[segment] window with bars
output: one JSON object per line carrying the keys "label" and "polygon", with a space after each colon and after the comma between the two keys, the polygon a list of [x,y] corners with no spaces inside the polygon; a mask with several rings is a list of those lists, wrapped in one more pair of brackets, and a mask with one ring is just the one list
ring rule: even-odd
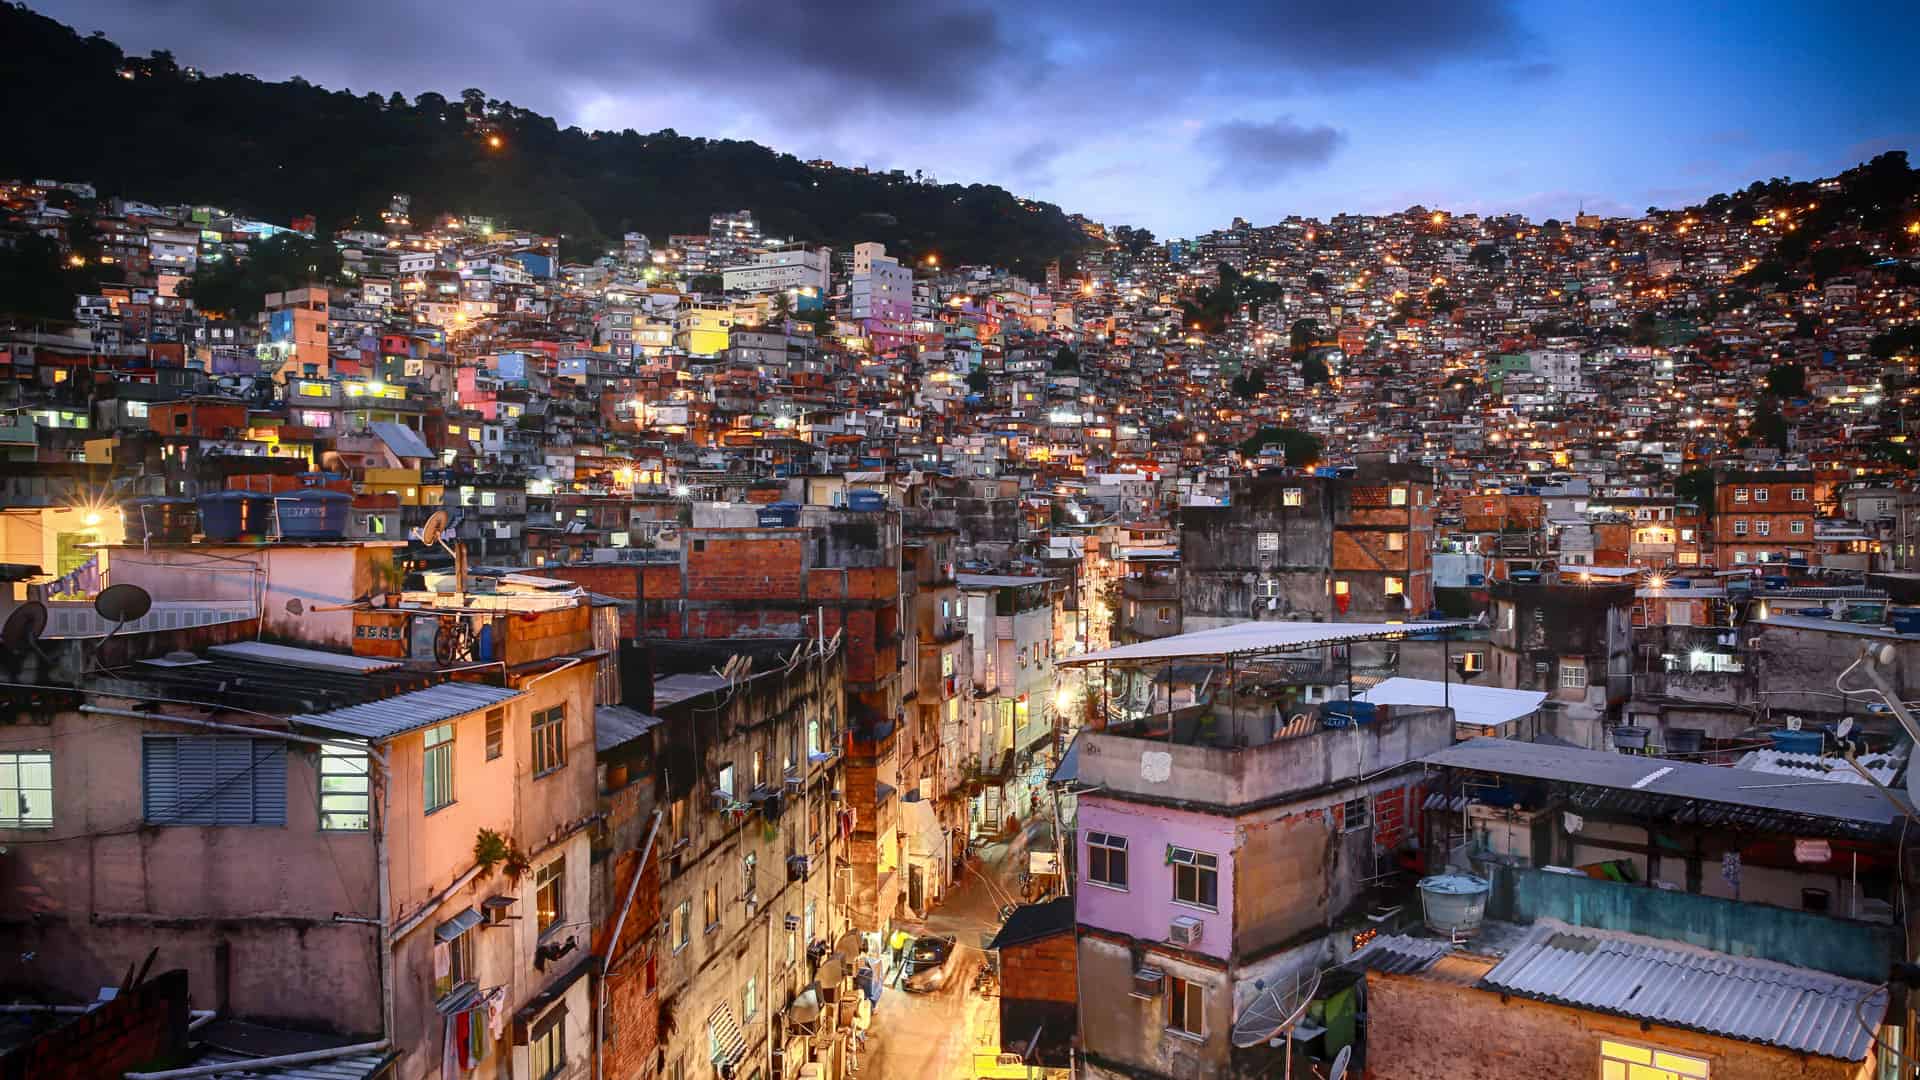
{"label": "window with bars", "polygon": [[370,828],[370,786],[369,757],[366,750],[326,744],[319,749],[319,826],[322,830],[365,831]]}
{"label": "window with bars", "polygon": [[0,752],[0,828],[50,828],[53,823],[53,803],[52,755],[50,751]]}
{"label": "window with bars", "polygon": [[533,757],[533,773],[535,777],[546,775],[565,766],[565,706],[562,704],[549,709],[534,713],[532,725]]}
{"label": "window with bars", "polygon": [[426,813],[431,813],[453,802],[453,767],[454,727],[449,723],[428,728],[424,737],[423,782],[423,805]]}
{"label": "window with bars", "polygon": [[142,748],[143,817],[154,825],[284,825],[286,821],[286,743],[279,740],[228,736],[146,736]]}

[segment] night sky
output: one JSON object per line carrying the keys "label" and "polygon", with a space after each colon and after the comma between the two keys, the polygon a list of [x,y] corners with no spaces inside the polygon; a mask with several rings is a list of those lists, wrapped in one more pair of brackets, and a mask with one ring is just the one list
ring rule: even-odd
{"label": "night sky", "polygon": [[578,126],[746,138],[808,158],[929,172],[944,181],[990,181],[1108,222],[1144,225],[1162,236],[1192,235],[1242,216],[1262,225],[1290,213],[1387,212],[1411,205],[1569,217],[1580,207],[1611,214],[1679,204],[1768,177],[1830,175],[1888,148],[1920,148],[1920,19],[1911,3],[1634,3],[1513,5],[1487,0],[1365,0],[1304,4],[866,0],[801,4],[716,0],[665,2],[338,0],[323,4],[261,3],[257,0],[39,0],[32,6],[85,32],[101,29],[131,52],[170,48],[181,64],[365,91],[456,94],[470,85]]}

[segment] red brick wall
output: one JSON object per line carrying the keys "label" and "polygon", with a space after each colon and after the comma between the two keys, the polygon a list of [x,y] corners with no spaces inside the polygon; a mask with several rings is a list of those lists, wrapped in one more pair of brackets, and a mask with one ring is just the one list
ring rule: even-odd
{"label": "red brick wall", "polygon": [[688,598],[699,600],[725,599],[800,598],[803,542],[800,538],[779,538],[727,539],[707,537],[693,540],[685,558],[688,569]]}
{"label": "red brick wall", "polygon": [[1075,941],[1072,933],[1060,933],[1032,942],[1001,950],[1001,996],[1008,1001],[1047,1001],[1072,1003],[1076,1002]]}
{"label": "red brick wall", "polygon": [[70,1021],[0,1056],[0,1080],[96,1080],[100,1077],[112,1077],[137,1068],[172,1064],[184,1049],[188,1010],[188,978],[185,970],[171,970],[154,977],[98,1009],[79,1016],[61,1017]]}
{"label": "red brick wall", "polygon": [[1367,1080],[1504,1080],[1599,1077],[1599,1044],[1603,1036],[1708,1058],[1713,1080],[1864,1080],[1872,1074],[1872,1064],[1844,1062],[1657,1025],[1643,1032],[1640,1021],[1511,997],[1503,1003],[1500,995],[1431,976],[1394,976],[1369,973],[1366,984],[1368,1017]]}
{"label": "red brick wall", "polygon": [[[606,1054],[607,1075],[635,1080],[653,1075],[658,1065],[659,996],[656,991],[656,962],[652,946],[643,943],[653,932],[660,918],[658,858],[649,860],[617,943],[611,943],[617,957],[611,976],[598,984],[607,1001],[606,1020],[608,1027]],[[615,873],[615,904],[623,903],[631,883],[636,852],[625,853]],[[598,952],[604,956],[612,930],[612,921],[618,918],[617,907],[599,932],[604,940]]]}

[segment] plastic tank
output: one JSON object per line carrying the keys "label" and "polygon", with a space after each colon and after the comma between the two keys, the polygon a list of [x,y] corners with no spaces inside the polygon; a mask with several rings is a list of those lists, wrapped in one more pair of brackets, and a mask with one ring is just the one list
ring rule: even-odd
{"label": "plastic tank", "polygon": [[1818,755],[1822,753],[1824,748],[1824,737],[1822,732],[1802,730],[1798,731],[1779,729],[1769,732],[1774,750],[1787,753]]}
{"label": "plastic tank", "polygon": [[1490,885],[1487,879],[1470,873],[1448,872],[1423,879],[1419,882],[1425,925],[1434,932],[1454,936],[1470,936],[1478,933],[1483,921]]}
{"label": "plastic tank", "polygon": [[287,539],[341,539],[345,534],[352,497],[344,493],[326,489],[308,488],[275,496],[274,501],[281,537]]}
{"label": "plastic tank", "polygon": [[757,524],[763,528],[794,527],[799,523],[800,507],[798,503],[782,501],[769,504],[760,508],[757,514]]}
{"label": "plastic tank", "polygon": [[1616,750],[1645,750],[1648,744],[1650,730],[1646,727],[1630,725],[1623,725],[1612,728],[1613,743]]}
{"label": "plastic tank", "polygon": [[1367,725],[1375,723],[1379,717],[1380,707],[1372,702],[1346,700],[1326,702],[1321,709],[1321,717],[1324,727],[1343,728],[1352,725]]}
{"label": "plastic tank", "polygon": [[197,503],[201,528],[206,540],[214,542],[237,540],[245,530],[248,496],[240,491],[220,491],[199,496]]}
{"label": "plastic tank", "polygon": [[887,507],[887,498],[883,493],[867,490],[857,489],[847,492],[846,505],[849,510],[863,512],[884,511]]}
{"label": "plastic tank", "polygon": [[122,507],[126,538],[132,543],[147,540],[186,543],[191,542],[199,528],[199,516],[194,501],[183,498],[156,496],[131,500]]}
{"label": "plastic tank", "polygon": [[1889,613],[1890,627],[1894,632],[1905,635],[1920,635],[1920,608],[1912,607],[1897,607],[1891,609]]}

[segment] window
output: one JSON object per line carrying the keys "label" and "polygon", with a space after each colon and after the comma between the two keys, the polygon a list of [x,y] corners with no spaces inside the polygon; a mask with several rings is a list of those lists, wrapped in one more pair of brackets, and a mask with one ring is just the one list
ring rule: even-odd
{"label": "window", "polygon": [[1282,506],[1287,507],[1299,507],[1303,505],[1303,488],[1284,488],[1282,498]]}
{"label": "window", "polygon": [[1754,522],[1755,533],[1759,536],[1769,536],[1771,529],[1771,521],[1762,519]]}
{"label": "window", "polygon": [[1128,886],[1127,857],[1127,839],[1123,836],[1101,832],[1089,832],[1087,842],[1087,877],[1089,881],[1124,891]]}
{"label": "window", "polygon": [[495,760],[503,754],[505,709],[494,709],[487,712],[485,723],[485,760]]}
{"label": "window", "polygon": [[749,902],[754,901],[757,895],[757,855],[749,853],[742,858],[742,896]]}
{"label": "window", "polygon": [[1603,1039],[1600,1046],[1601,1080],[1706,1080],[1710,1075],[1710,1063],[1704,1059],[1645,1046]]}
{"label": "window", "polygon": [[1744,564],[1748,562],[1748,553],[1743,550],[1737,550],[1733,553],[1735,558],[1733,560],[1735,564]]}
{"label": "window", "polygon": [[1397,507],[1402,507],[1407,505],[1408,499],[1408,489],[1401,487],[1397,487],[1390,490],[1390,505]]}
{"label": "window", "polygon": [[143,811],[146,822],[161,825],[284,825],[286,821],[286,744],[280,740],[225,736],[147,736],[143,742]]}
{"label": "window", "polygon": [[1741,488],[1734,489],[1734,501],[1737,503],[1745,503],[1749,501],[1749,489]]}
{"label": "window", "polygon": [[1480,672],[1485,670],[1485,652],[1462,652],[1460,659],[1460,667],[1462,672],[1467,673]]}
{"label": "window", "polygon": [[1343,802],[1342,807],[1343,831],[1352,832],[1366,829],[1370,825],[1369,805],[1366,797],[1362,796]]}
{"label": "window", "polygon": [[757,789],[763,785],[764,781],[763,773],[764,757],[763,751],[757,748],[752,752],[751,765],[751,772],[752,788]]}
{"label": "window", "polygon": [[[444,997],[454,989],[475,978],[472,928],[457,918],[441,925],[437,932],[440,943],[447,947],[445,974],[439,974],[437,963],[433,995],[437,998]],[[469,908],[466,914],[477,920],[478,916]]]}
{"label": "window", "polygon": [[565,704],[534,713],[532,728],[533,742],[534,776],[538,777],[551,773],[565,765]]}
{"label": "window", "polygon": [[718,774],[716,787],[718,791],[725,794],[729,799],[736,798],[734,775],[734,767],[729,764],[721,767]]}
{"label": "window", "polygon": [[1789,496],[1791,501],[1802,502],[1807,500],[1807,489],[1803,487],[1795,487],[1790,490]]}
{"label": "window", "polygon": [[1161,606],[1157,608],[1156,615],[1157,621],[1161,623],[1170,623],[1172,620],[1172,608],[1169,606]]}
{"label": "window", "polygon": [[683,949],[691,942],[691,900],[683,900],[675,909],[673,917],[673,951],[677,953]]}
{"label": "window", "polygon": [[717,883],[709,883],[704,889],[704,911],[706,932],[711,933],[719,926],[720,917],[719,887]]}
{"label": "window", "polygon": [[1173,899],[1178,902],[1213,909],[1217,906],[1217,856],[1177,847],[1171,847],[1168,856],[1174,872]]}
{"label": "window", "polygon": [[742,1011],[744,1019],[750,1021],[756,1016],[758,1003],[757,998],[757,978],[749,976],[743,989],[742,998]]}
{"label": "window", "polygon": [[1739,536],[1747,535],[1749,528],[1749,522],[1745,519],[1736,519],[1733,523],[1733,529],[1734,535]]}
{"label": "window", "polygon": [[564,915],[564,891],[566,868],[566,856],[562,855],[539,868],[536,873],[536,921],[537,933],[543,935],[560,923]]}
{"label": "window", "polygon": [[29,751],[0,754],[0,828],[50,828],[53,823],[51,751]]}
{"label": "window", "polygon": [[1804,535],[1806,528],[1806,522],[1803,520],[1794,520],[1789,523],[1789,532],[1794,535]]}
{"label": "window", "polygon": [[561,1074],[566,1065],[564,1046],[564,1030],[565,1008],[555,1008],[533,1030],[529,1042],[530,1073],[533,1080],[548,1080]]}
{"label": "window", "polygon": [[1388,532],[1386,536],[1386,547],[1388,551],[1393,552],[1405,551],[1407,538],[1404,532]]}
{"label": "window", "polygon": [[453,802],[453,757],[454,727],[450,724],[433,726],[426,731],[424,739],[425,749],[423,767],[424,796],[423,802],[425,813],[431,813]]}
{"label": "window", "polygon": [[1203,1039],[1205,1035],[1204,1011],[1205,999],[1204,987],[1197,983],[1177,976],[1169,976],[1167,1031],[1171,1033],[1194,1039]]}
{"label": "window", "polygon": [[1333,595],[1341,597],[1350,595],[1350,586],[1348,582],[1344,580],[1337,580],[1333,582]]}
{"label": "window", "polygon": [[323,745],[319,755],[319,827],[324,830],[365,831],[370,828],[370,787],[369,758],[366,750],[334,745]]}
{"label": "window", "polygon": [[1387,596],[1397,596],[1404,595],[1405,589],[1404,580],[1396,576],[1386,576],[1383,581],[1383,593]]}
{"label": "window", "polygon": [[1753,500],[1756,502],[1766,502],[1769,498],[1769,489],[1762,487],[1753,490]]}
{"label": "window", "polygon": [[1588,677],[1587,668],[1584,661],[1562,661],[1559,668],[1559,686],[1564,689],[1585,689],[1588,685]]}

